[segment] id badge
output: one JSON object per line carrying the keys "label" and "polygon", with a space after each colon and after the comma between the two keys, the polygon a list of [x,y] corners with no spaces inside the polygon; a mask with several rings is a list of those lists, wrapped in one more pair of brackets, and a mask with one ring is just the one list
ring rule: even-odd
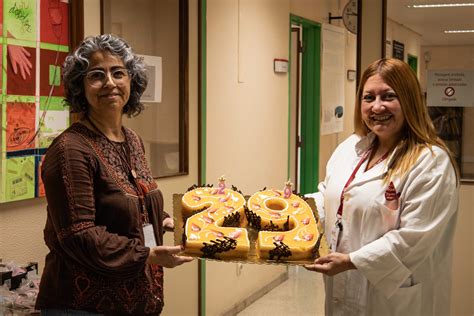
{"label": "id badge", "polygon": [[155,238],[154,230],[152,225],[148,223],[143,225],[143,229],[145,242],[145,246],[150,248],[155,247],[157,246]]}
{"label": "id badge", "polygon": [[341,232],[341,223],[339,219],[338,219],[335,224],[332,228],[331,230],[330,247],[330,251],[332,252],[336,252],[336,250],[340,236]]}

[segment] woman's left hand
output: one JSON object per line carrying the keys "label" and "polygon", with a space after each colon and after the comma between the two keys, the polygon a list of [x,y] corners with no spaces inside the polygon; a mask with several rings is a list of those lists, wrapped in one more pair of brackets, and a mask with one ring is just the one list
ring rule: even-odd
{"label": "woman's left hand", "polygon": [[170,232],[174,231],[174,222],[173,218],[169,217],[168,217],[163,220],[163,227],[164,231],[168,231]]}
{"label": "woman's left hand", "polygon": [[332,276],[345,271],[352,269],[356,269],[353,263],[352,263],[348,254],[339,253],[335,252],[323,257],[320,257],[315,260],[313,264],[303,266],[309,270],[319,272],[327,275]]}

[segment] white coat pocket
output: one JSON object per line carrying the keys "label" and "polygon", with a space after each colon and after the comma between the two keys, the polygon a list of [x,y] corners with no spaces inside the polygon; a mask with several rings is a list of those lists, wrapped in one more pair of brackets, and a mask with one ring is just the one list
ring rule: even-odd
{"label": "white coat pocket", "polygon": [[398,315],[402,316],[409,315],[420,315],[421,311],[421,306],[422,284],[420,283],[409,287],[401,287],[388,299],[384,297],[381,293],[372,288],[369,292],[368,303],[369,309],[370,307],[369,315]]}
{"label": "white coat pocket", "polygon": [[386,206],[380,202],[375,200],[366,213],[364,217],[363,223],[364,227],[370,227],[370,229],[365,229],[363,233],[363,243],[369,243],[374,240],[379,238],[389,231],[396,229],[398,227],[399,219],[399,214],[400,208],[395,209],[391,209]]}

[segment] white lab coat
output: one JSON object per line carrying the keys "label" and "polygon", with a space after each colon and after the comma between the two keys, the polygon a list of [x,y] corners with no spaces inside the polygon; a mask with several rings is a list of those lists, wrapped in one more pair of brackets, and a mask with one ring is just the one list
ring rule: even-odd
{"label": "white lab coat", "polygon": [[[385,194],[388,184],[383,183],[383,178],[387,170],[387,164],[394,155],[365,172],[367,161],[363,163],[352,183],[348,186],[344,200],[342,236],[337,248],[337,252],[348,253],[357,269],[344,272],[332,277],[325,277],[326,295],[326,315],[449,315],[450,305],[452,246],[455,227],[458,201],[458,192],[455,173],[447,153],[435,145],[430,152],[428,148],[423,151],[415,164],[405,176],[391,178],[396,190],[400,193],[398,210],[393,210],[385,206]],[[314,195],[321,217],[324,217],[326,236],[330,239],[330,232],[335,222],[341,192],[353,170],[374,139],[374,134],[362,138],[353,135],[340,144],[331,157],[327,165],[326,178],[318,187],[319,192]]]}

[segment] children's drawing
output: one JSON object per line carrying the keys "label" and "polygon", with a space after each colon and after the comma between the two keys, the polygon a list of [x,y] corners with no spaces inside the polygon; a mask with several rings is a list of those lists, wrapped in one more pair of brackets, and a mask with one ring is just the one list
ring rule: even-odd
{"label": "children's drawing", "polygon": [[0,0],[0,69],[3,69],[0,76],[0,134],[0,203],[44,196],[44,189],[41,179],[41,163],[47,148],[56,137],[69,126],[69,110],[63,104],[64,89],[61,78],[61,66],[69,51],[69,0]]}

